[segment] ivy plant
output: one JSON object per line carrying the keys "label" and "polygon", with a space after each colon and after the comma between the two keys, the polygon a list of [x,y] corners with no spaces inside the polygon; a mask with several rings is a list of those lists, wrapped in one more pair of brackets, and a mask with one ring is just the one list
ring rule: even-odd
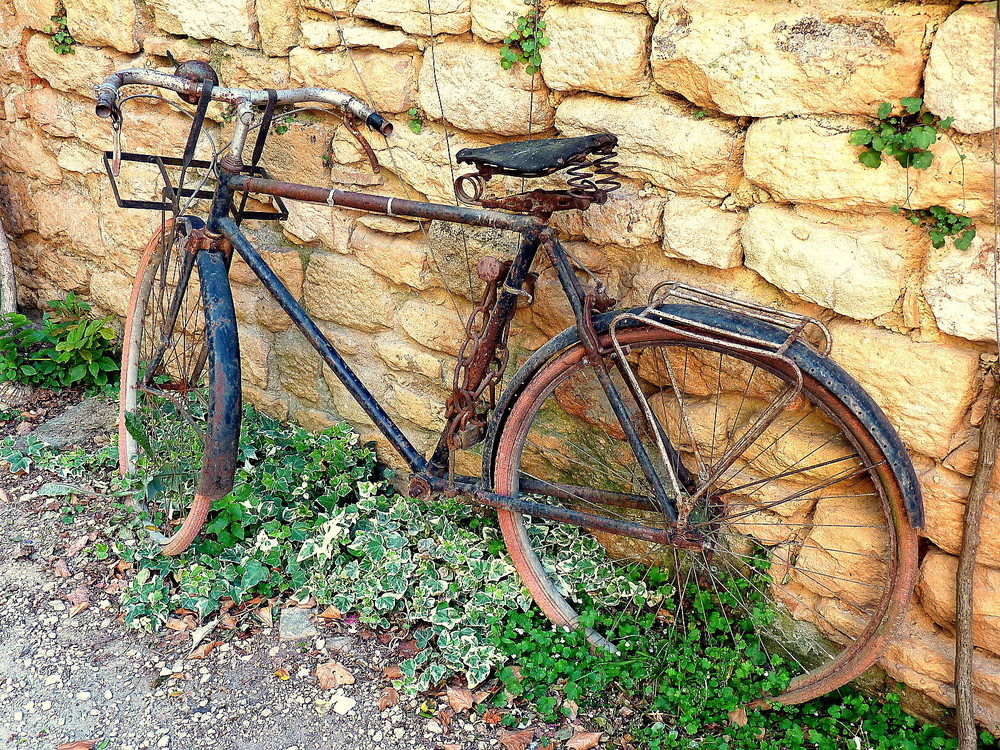
{"label": "ivy plant", "polygon": [[45,32],[51,35],[49,42],[56,53],[64,55],[73,53],[76,41],[68,29],[66,12],[63,6],[59,6],[55,12],[57,13],[49,18],[55,25],[46,27]]}
{"label": "ivy plant", "polygon": [[524,64],[527,73],[534,74],[539,71],[542,63],[541,49],[549,45],[549,40],[544,32],[546,24],[539,17],[539,8],[536,1],[527,14],[518,18],[513,31],[504,39],[500,52],[500,61],[502,69],[509,70],[516,64],[520,63]]}
{"label": "ivy plant", "polygon": [[941,206],[934,206],[924,209],[911,209],[895,206],[892,211],[903,216],[913,225],[924,227],[927,231],[933,247],[938,248],[943,247],[948,237],[953,237],[954,246],[960,250],[967,251],[976,235],[976,230],[969,217],[958,215]]}
{"label": "ivy plant", "polygon": [[859,162],[870,168],[878,168],[885,157],[894,157],[903,168],[928,169],[933,162],[934,156],[930,149],[942,132],[951,126],[953,118],[940,118],[924,109],[923,99],[918,97],[902,98],[900,108],[895,108],[888,102],[883,102],[877,110],[876,121],[871,127],[853,131],[850,135],[850,144],[863,147],[858,157]]}
{"label": "ivy plant", "polygon": [[424,120],[422,113],[417,107],[411,107],[407,112],[407,124],[410,130],[415,134],[420,134],[423,128]]}

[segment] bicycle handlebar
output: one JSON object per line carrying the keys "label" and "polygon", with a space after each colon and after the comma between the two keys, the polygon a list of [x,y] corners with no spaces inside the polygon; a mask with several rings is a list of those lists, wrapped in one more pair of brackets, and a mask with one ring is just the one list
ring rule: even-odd
{"label": "bicycle handlebar", "polygon": [[[117,102],[119,89],[127,85],[148,85],[170,90],[182,95],[199,96],[203,83],[160,71],[138,68],[130,68],[111,74],[96,88],[96,114],[102,118],[120,118]],[[305,88],[278,90],[276,104],[288,104],[313,102],[330,104],[361,119],[372,129],[384,135],[390,135],[393,130],[393,125],[375,111],[351,95],[330,89],[309,87]],[[210,93],[213,100],[232,103],[247,102],[252,105],[265,105],[268,100],[268,92],[234,87],[214,87]]]}

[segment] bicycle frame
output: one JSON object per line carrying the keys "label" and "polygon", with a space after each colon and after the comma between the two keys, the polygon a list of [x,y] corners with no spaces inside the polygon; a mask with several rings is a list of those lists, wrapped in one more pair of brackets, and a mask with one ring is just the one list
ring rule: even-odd
{"label": "bicycle frame", "polygon": [[[680,547],[686,542],[675,532],[566,508],[493,493],[477,477],[449,476],[443,439],[430,460],[422,456],[241,231],[237,222],[230,217],[235,192],[260,194],[386,215],[433,220],[519,232],[522,240],[497,296],[493,310],[500,330],[506,329],[512,319],[527,276],[538,251],[543,247],[554,267],[585,340],[593,338],[589,302],[564,249],[548,225],[547,216],[513,214],[493,210],[422,202],[260,178],[221,171],[207,226],[208,235],[225,238],[238,253],[405,462],[418,482],[411,484],[411,494],[418,496],[432,489],[469,494],[482,504],[597,530]],[[638,429],[609,373],[598,368],[598,377],[640,465],[655,494],[654,502],[634,495],[566,486],[564,495],[559,488],[537,485],[528,478],[521,484],[524,492],[566,498],[588,492],[596,503],[662,511],[671,521],[676,521],[677,510],[639,436]],[[198,252],[213,252],[204,246]]]}

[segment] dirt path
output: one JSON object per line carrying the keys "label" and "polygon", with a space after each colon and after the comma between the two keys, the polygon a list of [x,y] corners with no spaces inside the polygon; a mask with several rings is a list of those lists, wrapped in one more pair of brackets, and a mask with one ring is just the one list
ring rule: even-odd
{"label": "dirt path", "polygon": [[[416,749],[481,750],[497,746],[496,730],[460,714],[447,728],[417,713],[417,701],[406,700],[380,711],[379,705],[387,684],[381,670],[401,661],[394,644],[339,622],[315,623],[316,636],[281,642],[277,627],[266,628],[243,639],[232,633],[203,659],[190,659],[191,633],[149,635],[127,629],[119,617],[111,572],[114,560],[98,561],[84,551],[71,554],[81,538],[99,530],[106,507],[98,497],[77,508],[69,524],[62,499],[36,496],[37,488],[54,477],[38,472],[23,478],[0,477],[0,747],[53,750],[64,743],[92,739],[108,750],[151,748],[238,750]],[[356,683],[322,690],[314,673],[317,665],[333,660],[344,664]]]}

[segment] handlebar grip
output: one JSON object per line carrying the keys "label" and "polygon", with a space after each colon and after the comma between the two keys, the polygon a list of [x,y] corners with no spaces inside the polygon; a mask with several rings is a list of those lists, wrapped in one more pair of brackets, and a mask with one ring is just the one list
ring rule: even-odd
{"label": "handlebar grip", "polygon": [[97,100],[96,109],[96,113],[99,117],[107,119],[114,118],[118,115],[117,96],[117,87],[106,83],[97,88],[96,96]]}
{"label": "handlebar grip", "polygon": [[393,125],[388,121],[376,112],[373,112],[366,117],[366,124],[372,129],[386,136],[391,135],[393,131]]}

